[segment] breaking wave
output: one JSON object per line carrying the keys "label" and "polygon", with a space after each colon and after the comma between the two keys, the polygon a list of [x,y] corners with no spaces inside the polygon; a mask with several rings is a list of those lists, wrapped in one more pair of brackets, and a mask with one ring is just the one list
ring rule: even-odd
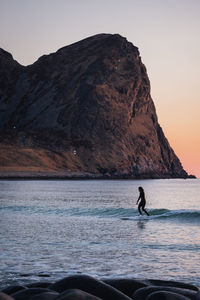
{"label": "breaking wave", "polygon": [[[22,206],[4,206],[0,208],[0,211],[5,211],[12,213],[20,213],[25,215],[34,214],[54,215],[62,217],[72,216],[79,217],[86,217],[109,218],[115,218],[125,220],[137,220],[141,218],[138,214],[137,209],[131,208],[111,208],[113,207],[105,208],[78,208],[80,207],[68,208],[47,207],[39,206]],[[179,210],[157,209],[147,209],[150,215],[149,217],[145,216],[144,217],[150,220],[166,220],[187,222],[196,223],[200,223],[200,210]]]}

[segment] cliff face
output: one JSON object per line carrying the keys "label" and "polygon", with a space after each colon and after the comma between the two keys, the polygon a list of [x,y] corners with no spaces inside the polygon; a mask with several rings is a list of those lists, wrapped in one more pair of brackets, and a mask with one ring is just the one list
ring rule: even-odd
{"label": "cliff face", "polygon": [[0,157],[0,176],[20,174],[31,176],[42,174],[56,176],[75,176],[147,178],[187,177],[187,173],[183,169],[179,160],[171,148],[158,123],[154,105],[150,93],[150,84],[145,67],[142,62],[137,48],[120,35],[100,34],[63,48],[52,54],[43,56],[31,66],[23,67],[13,60],[12,55],[0,49],[0,128],[1,132]]}

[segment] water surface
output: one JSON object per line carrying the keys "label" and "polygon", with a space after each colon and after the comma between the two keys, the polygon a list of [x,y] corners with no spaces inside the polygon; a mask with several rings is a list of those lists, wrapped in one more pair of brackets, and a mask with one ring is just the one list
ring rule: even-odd
{"label": "water surface", "polygon": [[[54,281],[68,275],[80,273],[88,274],[98,278],[119,277],[151,278],[167,280],[177,280],[200,285],[200,180],[189,179],[185,180],[174,179],[169,180],[85,180],[67,181],[63,180],[19,181],[0,181],[0,235],[1,253],[0,275],[1,287],[10,284],[32,282],[42,280]],[[143,186],[145,190],[147,199],[147,208],[151,217],[138,217],[136,202],[138,195],[138,186]]]}

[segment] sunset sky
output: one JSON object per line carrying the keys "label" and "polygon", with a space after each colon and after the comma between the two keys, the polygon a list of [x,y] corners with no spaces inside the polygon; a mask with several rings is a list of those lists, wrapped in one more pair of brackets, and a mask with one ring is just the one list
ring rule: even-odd
{"label": "sunset sky", "polygon": [[200,0],[72,0],[0,0],[0,47],[11,53],[18,62],[24,65],[31,64],[42,55],[57,51],[60,48],[92,35],[100,33],[119,33],[139,48],[142,60],[146,67],[151,84],[151,94],[155,104],[159,122],[170,144],[181,161],[184,168],[188,173],[200,177]]}

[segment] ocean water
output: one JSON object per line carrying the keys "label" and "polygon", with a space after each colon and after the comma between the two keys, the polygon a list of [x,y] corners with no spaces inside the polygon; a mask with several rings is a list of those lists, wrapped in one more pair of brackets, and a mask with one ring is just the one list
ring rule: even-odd
{"label": "ocean water", "polygon": [[[46,281],[53,282],[69,275],[81,273],[86,274],[99,278],[132,278],[146,278],[181,281],[194,284],[200,287],[200,179],[173,179],[167,180],[74,180],[8,181],[0,180],[0,287],[4,287],[10,284],[25,284],[38,281]],[[147,202],[146,210],[150,213],[150,217],[138,215],[136,202],[138,197],[138,186],[143,186],[146,194]]]}

